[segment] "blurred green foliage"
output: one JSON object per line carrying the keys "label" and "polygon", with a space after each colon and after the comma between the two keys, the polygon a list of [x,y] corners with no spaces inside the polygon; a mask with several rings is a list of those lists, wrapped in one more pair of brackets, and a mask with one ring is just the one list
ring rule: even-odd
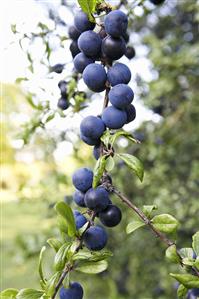
{"label": "blurred green foliage", "polygon": [[[142,42],[149,50],[148,57],[152,63],[152,71],[155,75],[154,79],[149,83],[138,78],[139,95],[146,106],[160,116],[160,122],[147,121],[135,133],[136,137],[142,141],[141,145],[129,145],[122,151],[134,154],[143,161],[145,168],[145,181],[141,184],[122,162],[118,162],[112,172],[113,182],[120,189],[140,207],[144,204],[157,204],[158,212],[169,213],[179,219],[180,225],[177,242],[180,247],[189,247],[191,243],[191,236],[199,228],[199,207],[198,202],[199,190],[199,153],[198,148],[199,136],[198,73],[199,50],[198,33],[199,9],[196,0],[187,1],[183,0],[171,2],[168,0],[164,5],[151,11],[146,9],[146,14],[141,17],[134,18],[129,32],[136,31],[142,38]],[[37,270],[36,266],[38,253],[47,238],[56,235],[54,213],[52,209],[53,203],[62,198],[66,193],[70,195],[72,191],[70,184],[70,175],[75,167],[83,165],[87,158],[87,165],[94,165],[90,149],[81,143],[81,147],[75,146],[74,158],[64,160],[64,163],[56,163],[52,157],[52,153],[56,146],[55,141],[45,136],[45,132],[41,137],[37,136],[32,144],[27,147],[32,151],[39,147],[43,153],[31,167],[18,162],[15,167],[17,171],[11,174],[17,181],[14,191],[10,186],[4,188],[16,193],[15,202],[3,202],[3,227],[4,233],[2,238],[3,268],[3,279],[2,288],[11,287],[35,287],[39,285],[36,275]],[[96,276],[81,274],[71,274],[72,280],[79,280],[85,288],[85,298],[128,299],[134,298],[143,299],[176,299],[176,285],[174,281],[167,273],[176,271],[176,266],[170,265],[164,258],[164,246],[145,228],[141,228],[130,236],[125,233],[126,226],[135,216],[115,198],[112,199],[120,206],[123,212],[123,219],[122,224],[113,230],[109,230],[109,248],[113,250],[114,255],[110,260],[110,266],[107,271]],[[9,161],[13,163],[15,156],[11,147],[6,144],[3,134],[3,142],[7,152],[10,156]],[[51,268],[51,251],[48,249],[46,259],[47,273]],[[32,178],[37,174],[39,178],[32,183]],[[155,17],[155,22],[150,23],[151,17]],[[22,183],[18,183],[18,172]]]}

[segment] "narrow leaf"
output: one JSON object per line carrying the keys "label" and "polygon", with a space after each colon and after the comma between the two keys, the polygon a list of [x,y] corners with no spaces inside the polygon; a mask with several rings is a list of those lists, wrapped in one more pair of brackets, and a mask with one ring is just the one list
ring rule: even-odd
{"label": "narrow leaf", "polygon": [[73,260],[76,261],[76,260],[87,261],[95,261],[95,262],[103,260],[111,256],[112,256],[112,254],[111,252],[107,250],[98,252],[91,252],[87,250],[81,250],[73,256]]}
{"label": "narrow leaf", "polygon": [[110,142],[111,134],[109,130],[107,129],[103,134],[100,139],[101,139],[101,140],[108,149],[108,147]]}
{"label": "narrow leaf", "polygon": [[187,258],[192,259],[194,255],[194,252],[192,248],[181,248],[179,251],[181,256],[184,258]]}
{"label": "narrow leaf", "polygon": [[150,218],[153,211],[158,209],[156,205],[144,205],[143,208],[143,212],[146,216]]}
{"label": "narrow leaf", "polygon": [[69,205],[68,206],[65,202],[61,201],[62,202],[58,202],[55,206],[55,208],[58,214],[62,216],[67,222],[68,228],[68,235],[71,237],[75,236],[76,232],[76,228],[74,216],[72,210]]}
{"label": "narrow leaf", "polygon": [[197,257],[195,261],[194,265],[199,271],[199,257]]}
{"label": "narrow leaf", "polygon": [[172,262],[174,263],[178,263],[180,262],[180,258],[178,254],[177,253],[176,245],[172,245],[168,247],[165,254],[167,259]]}
{"label": "narrow leaf", "polygon": [[141,181],[143,181],[144,173],[144,168],[142,163],[139,159],[132,155],[126,154],[117,154],[117,156],[123,160],[129,167],[130,168],[131,168],[140,180]]}
{"label": "narrow leaf", "polygon": [[193,239],[192,246],[197,256],[199,256],[199,231],[195,233],[192,238]]}
{"label": "narrow leaf", "polygon": [[92,15],[92,14],[95,10],[95,5],[96,7],[97,0],[78,0],[78,2],[83,11],[88,15],[90,21],[93,22],[94,22],[95,19],[94,18]]}
{"label": "narrow leaf", "polygon": [[176,274],[170,273],[170,275],[182,284],[188,289],[195,288],[199,288],[199,278],[196,276],[189,274]]}
{"label": "narrow leaf", "polygon": [[95,274],[100,273],[106,270],[108,266],[108,265],[107,261],[103,260],[101,261],[95,262],[89,261],[91,262],[80,262],[76,268],[74,269],[77,271],[89,274]]}
{"label": "narrow leaf", "polygon": [[41,280],[44,284],[46,283],[43,272],[42,264],[44,252],[45,252],[46,248],[47,247],[43,246],[40,252],[39,259],[39,273]]}
{"label": "narrow leaf", "polygon": [[37,299],[41,298],[44,293],[43,291],[32,289],[23,289],[21,290],[20,290],[16,297],[16,299]]}
{"label": "narrow leaf", "polygon": [[67,259],[67,253],[69,249],[70,245],[69,247],[68,243],[66,243],[62,245],[58,251],[55,256],[54,262],[54,266],[56,271],[59,271],[63,269],[66,263]]}
{"label": "narrow leaf", "polygon": [[107,158],[108,157],[104,155],[100,157],[96,163],[94,170],[93,184],[93,188],[95,188],[99,185],[100,181],[101,178],[104,172],[106,167]]}
{"label": "narrow leaf", "polygon": [[7,289],[1,292],[0,294],[0,298],[3,299],[15,299],[19,291],[16,289],[10,288],[8,289]]}
{"label": "narrow leaf", "polygon": [[132,222],[128,224],[126,229],[126,233],[129,234],[133,232],[139,228],[140,228],[146,225],[144,224],[146,223],[144,223],[140,221],[132,221]]}
{"label": "narrow leaf", "polygon": [[113,145],[118,138],[120,137],[124,137],[131,141],[135,143],[141,143],[133,137],[132,134],[131,134],[128,132],[121,130],[119,131],[118,131],[113,135],[111,136],[110,141],[111,146],[113,146]]}
{"label": "narrow leaf", "polygon": [[186,295],[188,290],[187,289],[184,285],[180,284],[177,291],[177,295],[179,299],[184,298]]}
{"label": "narrow leaf", "polygon": [[54,238],[51,238],[47,240],[47,243],[57,252],[62,245],[62,242]]}
{"label": "narrow leaf", "polygon": [[152,221],[154,225],[154,227],[162,232],[167,233],[171,233],[176,231],[178,227],[178,221],[172,216],[168,214],[160,214],[162,215],[158,215],[153,218]]}
{"label": "narrow leaf", "polygon": [[15,83],[18,84],[19,84],[23,81],[27,81],[28,79],[25,77],[20,77],[16,79]]}
{"label": "narrow leaf", "polygon": [[106,165],[106,169],[108,172],[112,171],[115,165],[114,158],[110,156],[107,158]]}
{"label": "narrow leaf", "polygon": [[58,226],[61,232],[65,233],[66,235],[68,231],[68,227],[66,219],[65,220],[62,216],[58,216],[57,222],[58,220]]}

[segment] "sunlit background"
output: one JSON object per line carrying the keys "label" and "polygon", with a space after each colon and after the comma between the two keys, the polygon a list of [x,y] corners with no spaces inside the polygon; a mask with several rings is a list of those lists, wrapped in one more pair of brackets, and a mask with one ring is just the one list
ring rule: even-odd
{"label": "sunlit background", "polygon": [[[71,175],[76,168],[83,165],[93,167],[95,162],[92,157],[92,149],[78,140],[80,120],[86,115],[97,115],[102,107],[103,95],[89,93],[81,79],[78,89],[88,92],[89,107],[74,114],[71,107],[62,116],[57,110],[57,103],[59,96],[58,82],[70,76],[73,70],[72,56],[69,50],[70,40],[64,40],[60,48],[60,36],[67,37],[67,27],[73,23],[73,14],[77,8],[76,1],[66,1],[60,5],[60,0],[35,1],[31,0],[6,0],[1,3],[0,16],[1,39],[0,46],[1,69],[0,73],[1,91],[1,200],[1,289],[12,287],[20,288],[27,287],[38,287],[37,259],[40,248],[45,244],[46,239],[57,234],[55,213],[52,207],[55,202],[67,196],[70,201],[73,190],[71,183]],[[140,204],[157,204],[163,212],[170,212],[177,216],[182,223],[183,228],[179,239],[181,243],[188,246],[192,234],[198,227],[198,166],[198,108],[197,93],[198,87],[196,82],[199,47],[198,42],[198,24],[199,16],[198,1],[190,0],[188,6],[184,0],[167,0],[163,6],[156,8],[149,1],[145,1],[144,10],[141,6],[133,9],[129,30],[130,38],[129,44],[134,46],[137,56],[130,61],[125,57],[120,60],[129,66],[132,72],[131,86],[135,93],[135,105],[137,112],[137,117],[133,124],[124,126],[126,130],[135,133],[143,144],[133,147],[124,139],[120,139],[117,146],[121,151],[135,152],[143,161],[146,167],[145,180],[142,187],[119,161],[116,166],[119,170],[112,171],[115,182]],[[87,298],[129,299],[134,297],[142,299],[175,299],[176,285],[167,275],[172,270],[164,260],[162,248],[157,240],[152,240],[149,231],[141,232],[127,238],[124,231],[126,223],[133,216],[124,208],[124,222],[113,234],[109,246],[116,252],[110,267],[110,273],[103,274],[99,277],[92,277],[86,282]],[[45,59],[46,48],[42,38],[38,38],[30,45],[28,38],[23,38],[20,45],[19,41],[25,34],[38,33],[38,23],[45,24],[51,32],[48,42],[51,51],[49,60]],[[48,113],[43,118],[53,114],[53,119],[45,124],[45,129],[39,126],[32,130],[34,122],[42,112],[34,109],[27,99],[30,93],[35,104],[48,102],[49,108]],[[62,74],[49,72],[49,68],[58,63],[66,64]],[[49,11],[53,11],[66,25],[55,26],[55,21],[49,18]],[[52,270],[51,260],[52,254],[49,249],[46,259],[46,273]],[[92,296],[92,287],[94,283],[97,296]],[[162,102],[163,113],[156,109]],[[145,254],[141,255],[146,246],[151,247]],[[31,54],[32,63],[27,58],[27,52]],[[79,279],[84,283],[85,277],[80,275]],[[107,1],[114,5],[119,1]],[[32,72],[30,68],[31,63],[35,66]],[[119,262],[115,265],[114,259]]]}

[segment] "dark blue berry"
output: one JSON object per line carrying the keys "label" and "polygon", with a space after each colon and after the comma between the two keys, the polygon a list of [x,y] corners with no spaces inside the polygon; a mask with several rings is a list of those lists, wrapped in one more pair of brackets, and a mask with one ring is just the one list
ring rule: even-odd
{"label": "dark blue berry", "polygon": [[104,225],[108,227],[113,227],[119,224],[122,218],[122,214],[120,209],[117,206],[113,205],[108,205],[108,207],[103,211],[99,213],[99,218],[103,225]]}
{"label": "dark blue berry", "polygon": [[96,251],[102,250],[106,245],[107,243],[108,237],[106,232],[102,227],[98,226],[92,226],[86,231],[83,237],[84,243],[85,245],[89,250]]}
{"label": "dark blue berry", "polygon": [[82,73],[86,67],[88,65],[94,62],[94,60],[93,59],[88,57],[83,53],[80,53],[76,55],[73,62],[74,62],[75,69],[80,73]]}
{"label": "dark blue berry", "polygon": [[107,75],[108,80],[112,86],[113,86],[124,83],[124,84],[128,84],[131,79],[131,74],[130,70],[125,64],[121,63],[116,63],[108,70]]}
{"label": "dark blue berry", "polygon": [[54,72],[59,74],[62,73],[63,70],[65,66],[64,64],[57,64],[51,67],[51,72]]}
{"label": "dark blue berry", "polygon": [[134,58],[136,54],[135,50],[132,46],[128,46],[126,50],[125,56],[129,59],[130,59]]}
{"label": "dark blue berry", "polygon": [[102,119],[106,126],[111,129],[118,129],[122,128],[125,123],[126,123],[127,119],[127,115],[125,111],[124,110],[120,110],[112,106],[105,108],[102,114]]}
{"label": "dark blue berry", "polygon": [[87,14],[82,11],[80,11],[75,15],[74,20],[74,24],[78,31],[82,32],[89,30],[93,30],[95,26],[95,23],[89,21]]}
{"label": "dark blue berry", "polygon": [[73,212],[75,220],[76,228],[77,230],[81,228],[87,221],[86,217],[82,215],[79,211],[76,210],[74,211]]}
{"label": "dark blue berry", "polygon": [[110,91],[108,95],[111,104],[117,108],[121,109],[125,108],[129,105],[130,105],[134,98],[134,94],[133,91],[128,85],[124,84],[117,84],[119,85],[115,85]]}
{"label": "dark blue berry", "polygon": [[77,41],[73,40],[75,41],[72,41],[71,45],[70,43],[70,50],[73,58],[78,54],[81,52],[79,48],[78,47]]}
{"label": "dark blue berry", "polygon": [[126,15],[122,11],[118,10],[113,10],[115,11],[111,11],[105,18],[104,24],[106,33],[114,37],[119,37],[123,35],[126,32],[128,24],[128,19]]}
{"label": "dark blue berry", "polygon": [[104,210],[108,206],[109,202],[109,195],[105,188],[101,187],[97,187],[96,189],[92,189],[92,188],[87,191],[85,195],[85,203],[88,208],[95,211],[96,212],[100,212]]}
{"label": "dark blue berry", "polygon": [[83,119],[80,125],[80,130],[81,134],[92,139],[99,139],[102,135],[105,130],[105,126],[101,118],[93,116],[87,116],[87,117]]}
{"label": "dark blue berry", "polygon": [[80,168],[73,174],[72,178],[73,184],[76,188],[77,189],[83,192],[85,192],[92,187],[93,177],[93,173],[90,169],[86,168]]}
{"label": "dark blue berry", "polygon": [[126,123],[130,123],[132,121],[136,118],[136,110],[134,106],[134,105],[131,104],[125,108],[125,111],[127,115],[127,119]]}
{"label": "dark blue berry", "polygon": [[112,60],[116,60],[119,59],[125,54],[126,50],[126,46],[125,42],[123,38],[114,38],[110,36],[107,36],[107,37],[103,39],[102,44],[102,51],[104,55],[108,58]]}
{"label": "dark blue berry", "polygon": [[78,190],[76,190],[73,195],[73,198],[76,204],[81,207],[85,207],[86,206],[84,200],[85,193]]}
{"label": "dark blue berry", "polygon": [[99,145],[95,145],[93,149],[93,154],[96,160],[98,160],[100,156],[101,148],[100,143]]}
{"label": "dark blue berry", "polygon": [[101,47],[102,41],[100,37],[96,32],[89,30],[90,31],[86,31],[81,34],[78,40],[78,46],[79,48],[86,56],[91,57],[97,57],[99,56],[101,51]]}
{"label": "dark blue berry", "polygon": [[67,99],[62,97],[58,100],[58,105],[57,103],[58,108],[62,109],[60,110],[65,110],[69,107],[69,103]]}
{"label": "dark blue berry", "polygon": [[70,284],[69,288],[64,288],[63,286],[60,290],[60,299],[83,299],[83,292],[84,294],[82,286],[77,282],[74,282],[70,283]]}
{"label": "dark blue berry", "polygon": [[74,26],[70,26],[68,31],[69,37],[73,40],[77,40],[79,37],[81,33],[81,32],[77,30],[78,29]]}
{"label": "dark blue berry", "polygon": [[100,143],[100,139],[95,139],[85,136],[84,135],[80,133],[80,137],[82,141],[91,146],[95,145],[99,145]]}
{"label": "dark blue berry", "polygon": [[107,76],[104,67],[101,65],[100,64],[92,63],[93,64],[89,64],[85,69],[83,73],[83,79],[88,88],[95,92],[101,92],[105,89],[105,85],[107,78]]}

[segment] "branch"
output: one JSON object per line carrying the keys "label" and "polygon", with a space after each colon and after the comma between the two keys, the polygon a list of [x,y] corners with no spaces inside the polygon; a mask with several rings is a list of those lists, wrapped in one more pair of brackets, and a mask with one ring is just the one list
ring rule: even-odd
{"label": "branch", "polygon": [[145,214],[136,206],[125,196],[119,191],[114,187],[113,188],[113,193],[115,193],[122,201],[123,202],[135,212],[143,221],[152,231],[156,237],[157,237],[166,244],[167,248],[168,247],[175,244],[174,242],[169,239],[162,233],[155,228],[151,222],[149,218],[147,218]]}
{"label": "branch", "polygon": [[[169,247],[176,244],[172,241],[173,240],[168,239],[165,235],[155,228],[150,219],[136,206],[124,195],[118,190],[114,187],[110,187],[110,190],[119,197],[122,201],[124,203],[138,215],[148,227],[149,227],[156,237],[158,237],[162,242],[166,244],[167,247]],[[178,251],[177,252],[177,253],[180,259],[180,264],[183,268],[184,266],[184,265],[182,261],[182,257]],[[195,274],[199,277],[199,272],[195,267],[191,267]]]}
{"label": "branch", "polygon": [[55,299],[60,287],[61,287],[62,284],[64,280],[67,275],[72,269],[72,267],[70,267],[67,265],[63,271],[56,286],[55,285],[55,290],[53,296],[52,294],[52,299]]}

